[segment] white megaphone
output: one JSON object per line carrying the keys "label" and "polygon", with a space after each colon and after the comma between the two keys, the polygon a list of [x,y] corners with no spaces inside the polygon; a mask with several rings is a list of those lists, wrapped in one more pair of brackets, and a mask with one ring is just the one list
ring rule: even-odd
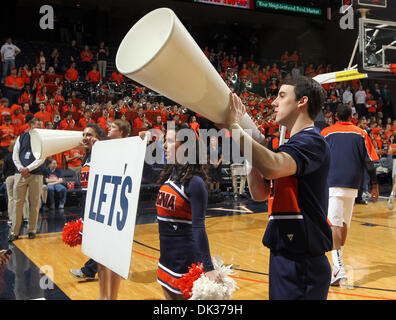
{"label": "white megaphone", "polygon": [[[116,57],[116,66],[120,73],[137,82],[202,115],[215,123],[223,123],[229,110],[231,91],[200,48],[172,10],[168,8],[161,8],[150,12],[138,21],[125,36],[118,49]],[[259,142],[263,141],[264,137],[257,128],[248,114],[244,114],[241,125],[245,129],[253,129],[253,138]]]}
{"label": "white megaphone", "polygon": [[45,129],[32,129],[30,132],[31,145],[32,153],[36,159],[44,159],[49,156],[63,152],[71,149],[77,147],[82,139],[82,131],[63,130]]}

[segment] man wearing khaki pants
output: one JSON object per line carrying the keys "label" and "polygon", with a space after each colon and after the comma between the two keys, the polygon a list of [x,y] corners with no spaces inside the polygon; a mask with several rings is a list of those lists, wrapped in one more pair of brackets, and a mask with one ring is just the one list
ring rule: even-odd
{"label": "man wearing khaki pants", "polygon": [[[44,163],[46,159],[38,159],[36,160],[32,153],[30,141],[30,132],[19,135],[16,141],[13,152],[13,161],[18,171],[15,175],[14,197],[15,201],[15,213],[13,221],[12,231],[8,239],[11,242],[18,239],[22,220],[23,206],[27,191],[29,191],[29,199],[30,205],[28,229],[28,238],[31,239],[35,238],[38,216],[40,205],[40,198],[42,190],[43,180],[43,174],[45,167]],[[31,130],[37,128],[41,128],[41,120],[37,118],[33,118],[30,123]]]}

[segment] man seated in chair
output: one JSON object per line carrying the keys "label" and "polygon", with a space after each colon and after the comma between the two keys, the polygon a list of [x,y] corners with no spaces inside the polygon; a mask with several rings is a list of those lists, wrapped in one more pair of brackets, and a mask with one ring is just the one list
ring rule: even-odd
{"label": "man seated in chair", "polygon": [[49,204],[51,209],[55,209],[55,193],[58,194],[59,200],[59,204],[58,208],[63,210],[66,200],[67,192],[67,188],[63,184],[62,172],[57,166],[57,161],[51,158],[49,166],[47,170],[44,178],[47,185],[48,191],[48,196]]}

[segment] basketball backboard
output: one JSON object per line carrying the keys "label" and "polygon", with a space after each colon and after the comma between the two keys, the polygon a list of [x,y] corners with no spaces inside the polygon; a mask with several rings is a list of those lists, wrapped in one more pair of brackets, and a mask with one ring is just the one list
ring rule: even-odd
{"label": "basketball backboard", "polygon": [[358,71],[364,73],[370,73],[391,74],[390,65],[396,63],[396,22],[363,18],[359,18],[359,54]]}

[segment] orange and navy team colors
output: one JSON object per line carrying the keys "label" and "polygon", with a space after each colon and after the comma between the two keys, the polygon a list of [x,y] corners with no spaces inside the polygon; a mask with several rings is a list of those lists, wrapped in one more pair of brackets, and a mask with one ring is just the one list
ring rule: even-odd
{"label": "orange and navy team colors", "polygon": [[380,160],[366,131],[356,126],[351,122],[342,122],[340,121],[331,126],[324,128],[321,133],[329,145],[331,152],[330,173],[328,179],[329,187],[338,187],[359,189],[364,170],[364,164],[368,162]]}
{"label": "orange and navy team colors", "polygon": [[172,292],[178,294],[182,294],[178,286],[178,280],[184,274],[189,272],[188,268],[194,263],[202,262],[205,272],[213,270],[208,240],[205,228],[205,216],[207,205],[208,193],[204,182],[199,176],[193,176],[186,187],[170,179],[165,182],[161,187],[158,193],[156,201],[157,217],[159,230],[160,244],[160,255],[158,267],[157,281],[163,286]]}
{"label": "orange and navy team colors", "polygon": [[89,153],[86,160],[81,169],[80,174],[80,181],[82,189],[86,191],[88,187],[88,183],[90,166],[91,154]]}
{"label": "orange and navy team colors", "polygon": [[270,249],[272,253],[284,255],[291,257],[308,257],[319,256],[332,249],[332,237],[330,225],[327,220],[328,202],[328,193],[327,180],[330,164],[330,148],[316,127],[309,127],[295,134],[284,144],[278,147],[275,152],[284,152],[290,155],[295,161],[297,165],[297,172],[292,176],[275,179],[270,182],[271,191],[268,202],[269,222],[263,238],[263,244]]}

